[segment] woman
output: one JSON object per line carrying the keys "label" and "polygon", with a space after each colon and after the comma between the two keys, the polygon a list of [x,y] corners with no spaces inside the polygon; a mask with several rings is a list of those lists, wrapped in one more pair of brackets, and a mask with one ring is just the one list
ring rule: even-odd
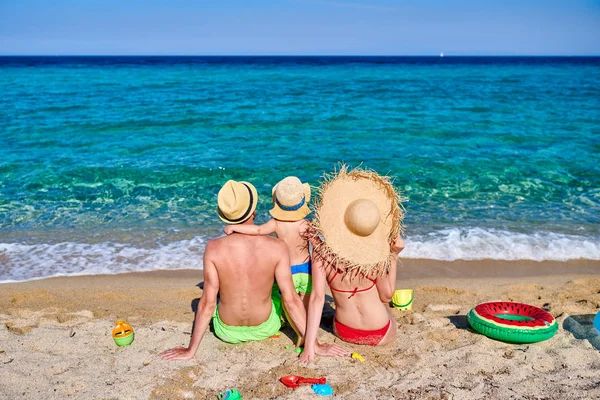
{"label": "woman", "polygon": [[397,258],[404,246],[401,236],[403,214],[399,206],[400,198],[387,178],[380,176],[373,172],[356,169],[349,172],[343,166],[339,173],[327,179],[321,189],[321,195],[315,213],[315,233],[310,241],[313,245],[313,285],[309,304],[305,345],[300,361],[306,362],[314,359],[316,339],[323,309],[326,283],[330,287],[336,306],[334,322],[334,333],[343,340],[351,343],[370,345],[385,345],[395,340],[398,325],[387,307],[395,290]]}

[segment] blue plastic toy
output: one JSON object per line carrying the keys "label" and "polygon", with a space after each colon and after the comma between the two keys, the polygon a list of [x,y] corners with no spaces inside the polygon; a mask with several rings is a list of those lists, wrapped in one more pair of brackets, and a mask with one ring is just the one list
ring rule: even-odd
{"label": "blue plastic toy", "polygon": [[333,395],[333,388],[327,383],[323,384],[316,384],[312,385],[312,390],[317,394],[323,396],[328,396]]}
{"label": "blue plastic toy", "polygon": [[593,323],[594,327],[599,335],[600,335],[600,312],[598,312],[595,317]]}

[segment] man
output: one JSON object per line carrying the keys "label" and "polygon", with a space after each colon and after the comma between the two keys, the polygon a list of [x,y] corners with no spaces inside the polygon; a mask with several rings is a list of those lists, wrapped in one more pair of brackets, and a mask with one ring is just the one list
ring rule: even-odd
{"label": "man", "polygon": [[[271,297],[274,278],[278,284],[282,300],[291,324],[301,337],[305,334],[306,322],[306,313],[302,302],[296,293],[292,280],[288,249],[282,240],[267,236],[234,234],[208,241],[204,255],[204,291],[197,310],[192,337],[188,347],[178,347],[161,353],[162,357],[168,360],[184,360],[193,358],[212,317],[215,335],[227,343],[239,343],[252,340],[263,340],[276,334],[281,326],[281,321]],[[230,180],[220,190],[218,196],[218,215],[226,224],[253,224],[258,198],[256,189],[249,182],[238,182]],[[322,346],[317,344],[319,354],[324,355],[340,356],[348,353],[336,345]],[[220,302],[217,307],[217,293],[220,293]]]}

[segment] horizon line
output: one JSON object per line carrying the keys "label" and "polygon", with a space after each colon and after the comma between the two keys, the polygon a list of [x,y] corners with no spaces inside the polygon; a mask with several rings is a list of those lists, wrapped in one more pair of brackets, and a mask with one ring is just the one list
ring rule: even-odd
{"label": "horizon line", "polygon": [[595,54],[501,54],[445,54],[442,56],[439,54],[0,54],[0,57],[435,57],[439,58],[452,57],[600,57],[600,53]]}

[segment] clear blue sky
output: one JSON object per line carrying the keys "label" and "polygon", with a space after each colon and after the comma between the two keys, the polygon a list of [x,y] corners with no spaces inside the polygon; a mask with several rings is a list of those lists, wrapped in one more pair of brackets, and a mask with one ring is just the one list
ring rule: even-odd
{"label": "clear blue sky", "polygon": [[0,0],[0,54],[77,55],[81,54],[232,55],[299,55],[303,54],[422,55],[436,54],[491,55],[600,55],[600,0],[280,0],[222,0],[218,1],[186,0]]}

